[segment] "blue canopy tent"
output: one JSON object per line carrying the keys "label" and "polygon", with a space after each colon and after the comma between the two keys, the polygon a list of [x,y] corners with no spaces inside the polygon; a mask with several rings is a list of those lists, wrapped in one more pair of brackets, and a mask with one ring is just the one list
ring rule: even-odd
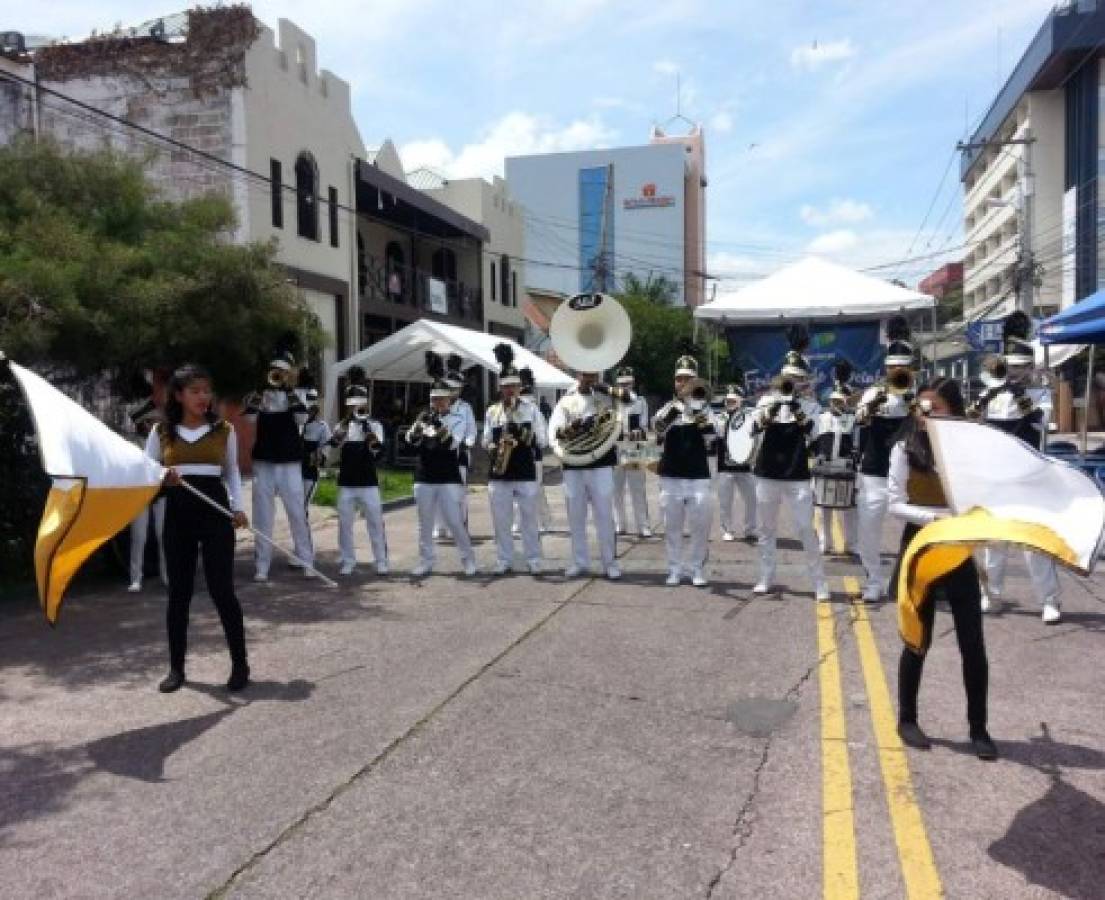
{"label": "blue canopy tent", "polygon": [[1038,341],[1046,348],[1058,344],[1090,344],[1084,410],[1081,434],[1081,452],[1084,458],[1087,452],[1088,432],[1088,417],[1094,374],[1094,345],[1105,342],[1105,290],[1100,290],[1042,322],[1037,330]]}

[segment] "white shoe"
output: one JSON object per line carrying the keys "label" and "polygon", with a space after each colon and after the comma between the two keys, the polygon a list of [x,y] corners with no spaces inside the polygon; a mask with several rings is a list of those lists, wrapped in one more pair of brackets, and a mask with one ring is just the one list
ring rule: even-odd
{"label": "white shoe", "polygon": [[1054,603],[1043,603],[1042,620],[1045,624],[1057,624],[1061,619],[1061,613],[1058,605]]}
{"label": "white shoe", "polygon": [[527,563],[528,570],[530,574],[541,574],[543,570],[542,562],[538,560],[532,560]]}
{"label": "white shoe", "polygon": [[616,564],[613,564],[606,569],[606,579],[614,581],[618,580],[622,577],[622,573],[620,569]]}
{"label": "white shoe", "polygon": [[986,592],[982,592],[980,599],[980,609],[982,613],[988,613],[992,611],[993,605],[991,598]]}
{"label": "white shoe", "polygon": [[419,563],[411,569],[411,575],[414,577],[422,577],[431,573],[432,568],[429,564]]}
{"label": "white shoe", "polygon": [[494,566],[492,570],[492,574],[497,575],[502,575],[507,574],[510,570],[510,565],[499,561]]}
{"label": "white shoe", "polygon": [[127,588],[128,592],[133,593],[137,593],[141,591],[141,580],[137,580],[131,582]]}
{"label": "white shoe", "polygon": [[831,593],[829,585],[827,582],[821,581],[815,587],[815,600],[818,602],[829,602],[831,599]]}
{"label": "white shoe", "polygon": [[640,537],[645,538],[649,538],[653,537],[653,532],[651,528],[647,526],[640,528]]}
{"label": "white shoe", "polygon": [[703,587],[709,584],[708,580],[701,569],[696,569],[692,576],[692,584],[697,587]]}
{"label": "white shoe", "polygon": [[725,542],[734,542],[736,539],[736,535],[732,532],[727,530],[722,533],[722,540]]}
{"label": "white shoe", "polygon": [[568,565],[564,571],[564,576],[567,578],[574,578],[578,577],[582,574],[582,570],[579,566],[573,565]]}
{"label": "white shoe", "polygon": [[874,583],[874,584],[869,583],[865,587],[861,595],[862,602],[867,603],[876,603],[881,599],[882,595],[881,585]]}
{"label": "white shoe", "polygon": [[264,583],[269,581],[269,577],[267,573],[257,572],[253,577],[253,581],[259,583]]}
{"label": "white shoe", "polygon": [[680,584],[681,577],[681,573],[679,569],[671,569],[665,581],[666,586],[676,586]]}
{"label": "white shoe", "polygon": [[765,580],[759,580],[754,586],[752,590],[753,594],[758,595],[766,595],[771,593],[771,585]]}
{"label": "white shoe", "polygon": [[339,569],[339,575],[344,576],[352,575],[357,565],[353,562],[344,562]]}
{"label": "white shoe", "polygon": [[380,576],[386,576],[389,572],[389,567],[387,563],[377,564],[375,567],[376,574]]}
{"label": "white shoe", "polygon": [[463,563],[463,571],[466,576],[474,576],[479,572],[475,561],[471,560]]}

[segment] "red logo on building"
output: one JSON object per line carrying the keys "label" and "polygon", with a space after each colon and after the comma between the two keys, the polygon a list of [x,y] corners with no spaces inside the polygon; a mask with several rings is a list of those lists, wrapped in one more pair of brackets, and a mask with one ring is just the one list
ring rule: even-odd
{"label": "red logo on building", "polygon": [[642,186],[642,197],[651,198],[656,196],[656,185],[653,183],[648,183]]}

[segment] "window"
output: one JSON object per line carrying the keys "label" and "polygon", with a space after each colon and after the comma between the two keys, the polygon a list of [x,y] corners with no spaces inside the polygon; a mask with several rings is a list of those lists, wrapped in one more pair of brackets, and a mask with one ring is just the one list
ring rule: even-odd
{"label": "window", "polygon": [[609,291],[615,261],[613,252],[614,244],[613,173],[612,166],[579,169],[579,205],[580,291]]}
{"label": "window", "polygon": [[511,301],[510,305],[516,308],[518,304],[517,299],[517,273],[516,270],[511,272]]}
{"label": "window", "polygon": [[312,154],[304,152],[297,157],[295,168],[298,234],[303,237],[317,241],[319,237],[318,204],[318,169]]}
{"label": "window", "polygon": [[501,301],[504,306],[510,306],[510,263],[508,254],[501,255],[500,267]]}
{"label": "window", "polygon": [[339,247],[338,216],[338,193],[336,187],[330,186],[328,189],[328,205],[329,221],[330,243],[332,247]]}
{"label": "window", "polygon": [[490,276],[489,280],[490,290],[490,297],[491,301],[496,301],[497,297],[497,269],[495,261],[490,261]]}
{"label": "window", "polygon": [[277,228],[283,228],[283,199],[282,166],[280,161],[276,159],[270,159],[270,186],[272,227]]}
{"label": "window", "polygon": [[394,240],[387,244],[385,251],[386,292],[389,299],[393,302],[402,302],[404,294],[404,270],[405,262],[403,250],[400,244]]}
{"label": "window", "polygon": [[450,283],[457,282],[457,262],[455,252],[449,248],[442,247],[434,252],[431,262],[431,271],[432,277]]}

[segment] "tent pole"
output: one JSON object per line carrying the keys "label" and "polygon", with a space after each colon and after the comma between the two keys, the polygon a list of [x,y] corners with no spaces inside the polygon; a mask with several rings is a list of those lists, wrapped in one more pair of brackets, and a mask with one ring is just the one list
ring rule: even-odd
{"label": "tent pole", "polygon": [[1087,380],[1085,392],[1083,419],[1081,433],[1081,452],[1083,457],[1087,455],[1088,435],[1088,422],[1092,392],[1094,373],[1095,351],[1095,346],[1091,344],[1088,347],[1089,359],[1087,373]]}
{"label": "tent pole", "polygon": [[[1050,345],[1044,343],[1043,347],[1044,355],[1044,365],[1045,377],[1044,382],[1048,390],[1051,394],[1051,403],[1052,415],[1056,416],[1058,398],[1052,388],[1050,361]],[[1043,431],[1041,441],[1042,445],[1041,449],[1045,454],[1047,450],[1049,431],[1049,422],[1045,421],[1043,425]]]}

